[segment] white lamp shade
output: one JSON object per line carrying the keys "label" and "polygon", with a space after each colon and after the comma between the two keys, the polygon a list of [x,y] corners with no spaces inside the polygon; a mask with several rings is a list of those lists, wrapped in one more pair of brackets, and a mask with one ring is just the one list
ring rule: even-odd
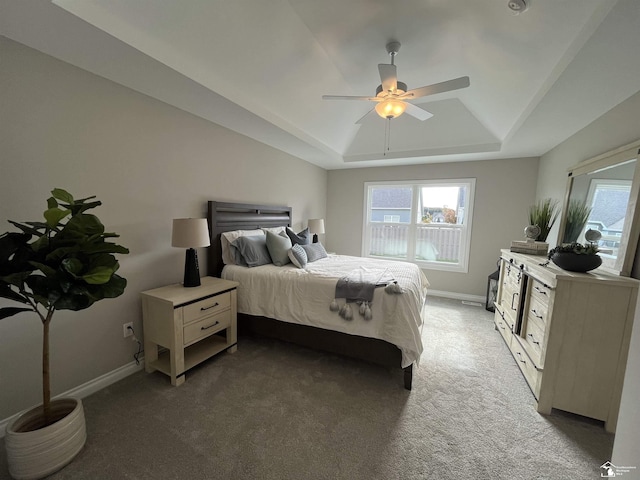
{"label": "white lamp shade", "polygon": [[210,242],[207,219],[205,218],[184,218],[173,220],[172,239],[172,247],[178,247],[187,248],[206,247],[210,245]]}
{"label": "white lamp shade", "polygon": [[309,219],[308,222],[308,227],[310,232],[316,234],[325,234],[324,219]]}

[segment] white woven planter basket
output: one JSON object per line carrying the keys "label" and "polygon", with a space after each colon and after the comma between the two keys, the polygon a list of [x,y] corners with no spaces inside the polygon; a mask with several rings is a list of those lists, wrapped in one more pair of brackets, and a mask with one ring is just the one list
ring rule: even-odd
{"label": "white woven planter basket", "polygon": [[86,432],[84,412],[81,400],[72,397],[51,401],[52,415],[60,420],[43,428],[32,430],[42,420],[42,405],[35,407],[26,412],[13,422],[8,425],[6,429],[5,444],[8,462],[9,472],[13,478],[17,480],[40,479],[60,469],[66,465],[80,452],[86,441]]}

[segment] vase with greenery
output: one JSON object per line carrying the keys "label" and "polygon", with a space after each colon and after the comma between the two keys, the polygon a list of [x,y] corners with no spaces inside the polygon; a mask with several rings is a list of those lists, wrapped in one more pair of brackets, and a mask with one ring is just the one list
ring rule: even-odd
{"label": "vase with greenery", "polygon": [[529,225],[537,225],[540,229],[540,234],[536,240],[538,241],[545,242],[551,229],[556,221],[558,214],[558,201],[549,198],[540,200],[529,208]]}
{"label": "vase with greenery", "polygon": [[[127,254],[129,249],[107,240],[118,237],[115,233],[108,233],[99,219],[86,211],[102,205],[94,196],[77,200],[65,190],[54,189],[44,212],[44,221],[22,222],[8,221],[20,231],[0,234],[0,297],[16,302],[21,305],[0,308],[0,320],[26,311],[35,313],[43,325],[42,350],[42,404],[38,416],[22,429],[32,431],[46,428],[60,420],[60,413],[52,412],[50,377],[49,331],[54,313],[58,310],[82,311],[102,299],[119,297],[124,291],[127,281],[115,273],[120,265],[114,254]],[[11,439],[7,436],[6,443],[8,457]],[[19,478],[39,478],[34,476],[19,474]]]}
{"label": "vase with greenery", "polygon": [[579,236],[586,224],[591,213],[591,208],[580,201],[575,199],[570,201],[567,210],[565,225],[565,229],[563,237],[563,243],[569,243],[569,244],[577,242]]}

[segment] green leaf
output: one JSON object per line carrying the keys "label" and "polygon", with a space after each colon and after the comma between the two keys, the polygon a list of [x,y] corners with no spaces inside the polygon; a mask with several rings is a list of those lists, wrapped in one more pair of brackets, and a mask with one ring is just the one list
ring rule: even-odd
{"label": "green leaf", "polygon": [[11,232],[7,232],[7,233],[0,235],[0,262],[4,261],[8,261],[11,256],[21,247],[25,247],[32,236],[30,234]]}
{"label": "green leaf", "polygon": [[54,197],[49,197],[47,200],[47,204],[49,209],[58,207],[58,203]]}
{"label": "green leaf", "polygon": [[114,272],[114,269],[109,267],[97,267],[81,277],[88,283],[95,285],[101,285],[107,283],[110,279]]}
{"label": "green leaf", "polygon": [[63,229],[61,233],[64,237],[72,236],[73,237],[87,237],[96,234],[100,234],[104,233],[104,226],[96,216],[89,214],[77,214],[71,218]]}
{"label": "green leaf", "polygon": [[33,310],[29,308],[15,307],[6,307],[4,308],[0,308],[0,319],[3,319],[14,315],[23,312],[30,311],[32,312]]}
{"label": "green leaf", "polygon": [[[26,225],[10,220],[7,221],[10,223],[24,232],[24,233],[32,235],[39,236],[43,234],[29,222],[28,221]],[[46,228],[46,224],[42,223],[42,226],[43,224]]]}
{"label": "green leaf", "polygon": [[46,276],[50,277],[56,275],[56,270],[47,265],[40,262],[33,261],[29,261],[29,264],[33,265],[35,267],[39,270]]}
{"label": "green leaf", "polygon": [[51,193],[52,193],[53,197],[64,202],[73,203],[74,203],[74,199],[72,195],[68,192],[62,189],[58,188],[54,188]]}
{"label": "green leaf", "polygon": [[81,275],[84,266],[82,261],[76,258],[65,258],[61,263],[64,270],[70,274],[75,278]]}
{"label": "green leaf", "polygon": [[107,242],[103,242],[105,243],[96,244],[85,247],[83,251],[90,254],[99,253],[109,253],[128,254],[129,250],[126,248],[119,245]]}
{"label": "green leaf", "polygon": [[28,302],[28,298],[14,291],[8,284],[0,284],[0,297],[26,304]]}
{"label": "green leaf", "polygon": [[59,224],[62,219],[71,213],[70,210],[64,210],[56,207],[48,209],[44,212],[44,216],[47,222],[47,225],[52,228]]}
{"label": "green leaf", "polygon": [[0,278],[4,282],[19,287],[23,286],[22,285],[32,273],[32,271],[25,271],[21,272],[17,272],[6,275]]}
{"label": "green leaf", "polygon": [[31,248],[36,252],[38,252],[43,249],[45,249],[49,247],[49,243],[50,241],[48,236],[44,235],[43,235],[31,244]]}

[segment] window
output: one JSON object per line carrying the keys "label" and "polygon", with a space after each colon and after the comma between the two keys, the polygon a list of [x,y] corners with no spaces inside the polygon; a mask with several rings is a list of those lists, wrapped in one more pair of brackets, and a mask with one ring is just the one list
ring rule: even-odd
{"label": "window", "polygon": [[454,180],[433,180],[414,182],[371,182],[365,184],[365,204],[367,209],[364,224],[362,255],[368,257],[403,260],[416,263],[425,268],[459,272],[468,272],[468,262],[475,179],[456,179]]}

